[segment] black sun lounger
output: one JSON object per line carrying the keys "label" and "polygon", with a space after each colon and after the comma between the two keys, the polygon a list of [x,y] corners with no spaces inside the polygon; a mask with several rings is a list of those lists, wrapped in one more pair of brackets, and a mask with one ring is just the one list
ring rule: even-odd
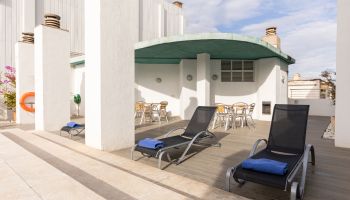
{"label": "black sun lounger", "polygon": [[[170,163],[175,162],[178,164],[185,160],[186,155],[191,147],[192,145],[207,146],[210,144],[201,143],[202,140],[207,139],[215,139],[215,145],[219,145],[216,138],[214,134],[208,131],[208,127],[214,114],[216,111],[216,107],[207,107],[201,106],[197,107],[187,127],[185,128],[179,128],[172,130],[164,135],[160,140],[164,142],[164,147],[159,149],[154,149],[146,148],[136,145],[132,148],[131,153],[131,160],[133,157],[134,151],[138,151],[143,155],[149,157],[153,157],[158,159],[158,168],[162,169],[161,163],[163,155],[166,154],[167,158]],[[180,158],[175,161],[172,160],[170,156],[170,152],[181,147],[185,148]],[[170,136],[173,132],[182,129],[185,131],[180,135]]]}
{"label": "black sun lounger", "polygon": [[[226,190],[230,192],[230,183],[233,178],[238,183],[242,185],[247,181],[279,188],[287,191],[288,185],[291,185],[291,200],[302,199],[303,197],[305,185],[306,173],[309,160],[309,153],[311,152],[312,159],[311,160],[312,165],[315,165],[314,147],[311,144],[305,145],[306,132],[307,126],[309,106],[307,105],[284,105],[276,104],[274,108],[273,116],[268,140],[264,139],[258,140],[254,145],[249,157],[253,159],[265,158],[282,162],[288,163],[288,169],[286,175],[275,175],[249,170],[242,168],[242,163],[237,166],[228,169],[226,175]],[[267,147],[256,154],[255,152],[258,146],[263,140],[267,145]],[[294,178],[302,165],[302,172],[300,182],[293,182]]]}
{"label": "black sun lounger", "polygon": [[62,135],[62,132],[66,132],[68,133],[70,137],[78,135],[83,132],[85,131],[85,124],[77,124],[75,127],[65,126],[62,127],[60,131],[60,135]]}

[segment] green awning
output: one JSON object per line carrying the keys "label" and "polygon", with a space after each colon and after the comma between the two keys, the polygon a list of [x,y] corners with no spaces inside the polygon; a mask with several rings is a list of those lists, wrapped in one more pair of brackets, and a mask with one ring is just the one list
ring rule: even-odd
{"label": "green awning", "polygon": [[224,33],[203,33],[201,34],[193,34],[160,38],[155,40],[140,42],[135,45],[135,62],[142,64],[178,64],[183,59],[197,59],[197,54],[206,53],[210,54],[211,59],[227,59],[250,60],[254,60],[264,58],[268,58],[277,57],[289,64],[294,64],[296,60],[266,42],[254,37],[237,35],[238,34]]}

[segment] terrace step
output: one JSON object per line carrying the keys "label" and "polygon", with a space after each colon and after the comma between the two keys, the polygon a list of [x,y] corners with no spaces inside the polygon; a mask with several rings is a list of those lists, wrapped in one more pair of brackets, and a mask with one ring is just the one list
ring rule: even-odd
{"label": "terrace step", "polygon": [[[29,154],[28,157],[35,157],[38,162],[46,163],[47,170],[60,173],[72,182],[87,191],[85,194],[91,193],[100,198],[111,199],[164,199],[165,196],[168,199],[231,199],[238,200],[246,198],[218,189],[182,176],[177,175],[124,158],[114,154],[93,149],[84,145],[60,136],[51,133],[39,131],[31,132],[18,129],[12,129],[0,135],[0,139],[13,141],[9,143],[18,149],[22,149],[23,154]],[[52,186],[44,178],[40,179],[40,173],[33,169],[33,174],[29,177],[23,179],[29,183],[34,176],[42,182]],[[72,191],[68,188],[58,182],[53,182],[57,185],[51,187],[66,188],[61,191],[66,193],[69,198]],[[31,172],[29,169],[24,173],[28,174]],[[73,192],[80,194],[77,190]],[[40,195],[45,197],[44,193]],[[27,165],[24,161],[22,164]]]}

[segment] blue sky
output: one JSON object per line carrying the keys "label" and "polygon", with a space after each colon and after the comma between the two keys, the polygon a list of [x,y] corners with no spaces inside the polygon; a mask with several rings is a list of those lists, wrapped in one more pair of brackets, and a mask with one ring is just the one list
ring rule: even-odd
{"label": "blue sky", "polygon": [[184,4],[184,11],[186,19],[186,33],[211,32],[232,32],[245,35],[260,37],[265,34],[265,28],[271,26],[278,26],[277,30],[282,42],[282,50],[296,59],[297,63],[290,66],[290,76],[295,73],[301,73],[304,78],[318,77],[321,71],[327,69],[335,70],[336,50],[336,0],[181,0]]}

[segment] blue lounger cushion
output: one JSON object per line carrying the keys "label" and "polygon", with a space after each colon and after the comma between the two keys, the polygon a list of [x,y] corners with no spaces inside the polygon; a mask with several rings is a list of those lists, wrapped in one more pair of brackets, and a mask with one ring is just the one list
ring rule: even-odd
{"label": "blue lounger cushion", "polygon": [[265,158],[259,159],[251,159],[249,158],[242,162],[242,168],[245,169],[254,170],[254,171],[266,173],[278,175],[285,175],[287,172],[288,168],[288,164],[286,163],[268,159],[263,159]]}
{"label": "blue lounger cushion", "polygon": [[66,124],[68,125],[67,126],[71,128],[73,128],[78,126],[80,125],[75,122],[70,122]]}
{"label": "blue lounger cushion", "polygon": [[138,142],[138,146],[144,147],[145,148],[156,149],[163,148],[164,146],[164,142],[156,139],[148,138],[144,138],[146,139],[143,139]]}

